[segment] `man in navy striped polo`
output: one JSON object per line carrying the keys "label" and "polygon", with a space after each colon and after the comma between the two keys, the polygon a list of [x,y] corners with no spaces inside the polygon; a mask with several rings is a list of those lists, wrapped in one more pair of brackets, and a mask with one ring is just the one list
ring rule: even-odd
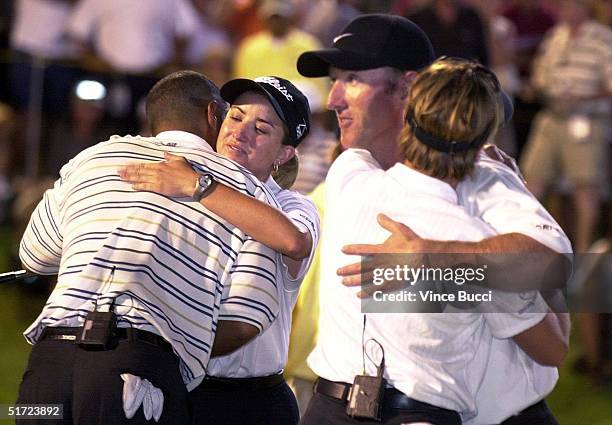
{"label": "man in navy striped polo", "polygon": [[[152,417],[164,424],[189,423],[186,395],[196,379],[204,374],[215,341],[215,352],[230,352],[269,327],[279,312],[274,272],[278,255],[203,207],[198,201],[219,181],[276,207],[276,200],[252,174],[212,150],[226,106],[216,86],[197,72],[181,71],[160,80],[147,96],[147,115],[154,137],[115,136],[80,153],[63,167],[53,188],[47,191],[33,214],[20,245],[20,258],[25,268],[37,274],[58,274],[58,282],[39,316],[23,335],[34,345],[20,389],[18,403],[55,403],[63,405],[63,423],[96,424],[144,423]],[[174,199],[144,191],[135,191],[118,177],[117,168],[130,162],[163,160],[165,151],[186,157],[202,175],[194,185],[193,197]],[[232,285],[232,300],[221,299]],[[218,322],[220,312],[228,321]]]}

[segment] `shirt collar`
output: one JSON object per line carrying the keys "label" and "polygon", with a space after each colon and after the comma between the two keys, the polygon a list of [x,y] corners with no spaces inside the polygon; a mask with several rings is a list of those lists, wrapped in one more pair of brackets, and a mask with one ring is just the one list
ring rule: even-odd
{"label": "shirt collar", "polygon": [[452,203],[457,204],[458,200],[457,194],[451,185],[439,179],[428,176],[401,163],[397,163],[387,171],[388,175],[392,177],[402,186],[410,191],[414,191],[436,196]]}
{"label": "shirt collar", "polygon": [[272,177],[273,176],[269,176],[265,183],[264,183],[267,188],[275,195],[282,191],[283,190]]}
{"label": "shirt collar", "polygon": [[159,133],[155,137],[160,143],[166,146],[173,146],[185,148],[201,149],[212,152],[214,151],[210,144],[202,138],[192,133],[184,131],[173,130],[171,131],[164,131]]}

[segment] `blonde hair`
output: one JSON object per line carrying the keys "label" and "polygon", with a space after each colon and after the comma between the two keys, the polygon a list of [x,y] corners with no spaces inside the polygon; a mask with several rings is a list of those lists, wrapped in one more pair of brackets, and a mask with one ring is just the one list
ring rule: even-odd
{"label": "blonde hair", "polygon": [[[478,153],[488,138],[492,137],[503,118],[503,105],[498,81],[493,73],[478,63],[462,59],[448,58],[440,58],[418,75],[413,83],[407,102],[406,123],[400,136],[400,144],[406,160],[413,168],[435,178],[461,180],[471,173]],[[434,149],[417,138],[411,125],[410,120],[422,131],[450,147],[453,142],[472,142],[467,150],[446,152]]]}
{"label": "blonde hair", "polygon": [[298,172],[299,168],[299,162],[298,157],[296,152],[294,156],[289,160],[283,164],[278,167],[278,170],[273,170],[271,174],[272,177],[280,187],[284,189],[288,189],[292,187],[297,177]]}

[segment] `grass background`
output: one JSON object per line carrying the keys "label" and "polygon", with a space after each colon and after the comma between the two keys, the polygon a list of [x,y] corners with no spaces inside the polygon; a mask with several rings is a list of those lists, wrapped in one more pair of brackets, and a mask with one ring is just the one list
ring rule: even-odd
{"label": "grass background", "polygon": [[[19,383],[25,368],[30,348],[22,335],[23,330],[35,319],[46,299],[46,293],[33,287],[11,283],[0,285],[0,404],[12,403],[16,400]],[[561,371],[561,378],[555,390],[547,399],[552,410],[562,425],[612,425],[612,389],[593,386],[585,377],[573,373],[570,366],[577,356],[578,346],[576,335],[573,335],[570,355]],[[10,229],[0,226],[0,273],[10,270],[14,267],[9,261],[11,250],[16,248],[18,242],[11,235]],[[12,423],[8,420],[0,420],[0,423]]]}

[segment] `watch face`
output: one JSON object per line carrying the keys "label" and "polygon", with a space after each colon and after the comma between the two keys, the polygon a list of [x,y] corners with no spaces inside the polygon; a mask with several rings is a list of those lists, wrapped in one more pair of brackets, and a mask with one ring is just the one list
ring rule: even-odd
{"label": "watch face", "polygon": [[200,186],[205,190],[212,184],[212,177],[208,174],[203,174],[205,175],[200,176],[199,181]]}
{"label": "watch face", "polygon": [[198,180],[198,184],[193,196],[198,201],[202,199],[206,194],[212,186],[214,182],[214,177],[210,174],[204,174],[199,176]]}

